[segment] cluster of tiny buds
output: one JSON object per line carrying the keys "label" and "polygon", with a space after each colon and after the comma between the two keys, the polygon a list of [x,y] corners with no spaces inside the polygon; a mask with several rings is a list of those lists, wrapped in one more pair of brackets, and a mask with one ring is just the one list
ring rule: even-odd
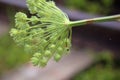
{"label": "cluster of tiny buds", "polygon": [[69,20],[67,16],[61,10],[55,6],[54,2],[50,0],[49,1],[43,0],[34,0],[36,1],[31,0],[27,0],[27,4],[31,14],[35,15],[28,18],[27,15],[21,12],[18,12],[15,16],[15,27],[11,29],[10,34],[13,38],[13,39],[18,45],[23,46],[24,46],[26,52],[27,51],[29,53],[34,53],[32,58],[31,59],[31,60],[34,65],[43,67],[47,65],[48,62],[53,56],[55,61],[59,61],[62,57],[62,56],[70,51],[71,45],[71,28],[64,24],[65,22],[69,22]]}
{"label": "cluster of tiny buds", "polygon": [[48,61],[51,57],[52,56],[54,56],[54,59],[56,62],[59,61],[62,57],[64,53],[68,53],[69,52],[69,48],[67,47],[62,48],[64,47],[56,47],[56,44],[52,44],[49,48],[49,49],[46,50],[42,53],[43,52],[35,53],[31,59],[32,63],[35,65],[41,66],[42,67],[46,66],[46,65]]}
{"label": "cluster of tiny buds", "polygon": [[53,56],[55,61],[59,61],[66,53],[69,53],[71,47],[72,29],[70,29],[74,26],[78,26],[83,25],[90,23],[89,24],[96,22],[101,22],[118,20],[119,22],[120,15],[116,15],[112,16],[97,18],[89,19],[77,21],[70,21],[67,15],[58,8],[52,0],[27,0],[27,5],[29,10],[31,14],[31,17],[28,18],[27,15],[21,12],[18,12],[15,16],[15,27],[11,29],[10,34],[13,38],[14,41],[19,45],[24,46],[26,52],[31,53],[33,53],[33,57],[31,59],[32,63],[37,66],[43,67],[47,65],[48,62]]}

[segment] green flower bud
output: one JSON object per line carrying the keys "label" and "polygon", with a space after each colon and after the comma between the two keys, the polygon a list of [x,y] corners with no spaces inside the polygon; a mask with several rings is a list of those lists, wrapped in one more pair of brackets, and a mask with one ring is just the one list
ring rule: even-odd
{"label": "green flower bud", "polygon": [[44,55],[48,57],[51,56],[52,53],[48,50],[46,50],[44,54],[46,54]]}
{"label": "green flower bud", "polygon": [[51,46],[50,44],[50,47],[48,48],[53,49],[56,47],[53,43]]}
{"label": "green flower bud", "polygon": [[36,16],[32,16],[30,20],[31,20],[32,24],[36,24],[39,20]]}
{"label": "green flower bud", "polygon": [[47,65],[47,61],[48,62],[46,58],[45,57],[41,59],[40,62],[40,66],[43,67]]}
{"label": "green flower bud", "polygon": [[36,53],[32,56],[39,58],[43,56],[42,55],[41,53]]}
{"label": "green flower bud", "polygon": [[32,62],[34,66],[38,65],[39,61],[39,59],[35,57],[33,57],[31,58],[31,62]]}
{"label": "green flower bud", "polygon": [[62,47],[59,47],[57,48],[58,52],[61,52],[59,53],[63,52],[63,48]]}
{"label": "green flower bud", "polygon": [[22,21],[23,22],[27,20],[27,15],[21,12],[18,12],[15,16],[17,21]]}
{"label": "green flower bud", "polygon": [[12,30],[11,28],[10,35],[11,36],[16,36],[18,34],[18,30],[13,28]]}
{"label": "green flower bud", "polygon": [[59,54],[55,54],[54,56],[54,60],[57,62],[61,59],[61,55]]}
{"label": "green flower bud", "polygon": [[29,9],[31,14],[33,14],[37,13],[37,8],[34,6],[36,5],[34,0],[27,0],[28,5],[27,3],[27,5]]}

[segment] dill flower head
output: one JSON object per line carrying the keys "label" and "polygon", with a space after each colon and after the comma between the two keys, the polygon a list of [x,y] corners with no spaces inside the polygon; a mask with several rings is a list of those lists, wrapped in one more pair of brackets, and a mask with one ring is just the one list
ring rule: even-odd
{"label": "dill flower head", "polygon": [[11,29],[10,34],[13,38],[15,42],[19,45],[24,46],[25,50],[30,53],[34,53],[32,58],[31,59],[32,63],[35,65],[43,67],[46,66],[47,63],[53,56],[55,61],[59,61],[64,54],[68,53],[69,49],[70,51],[71,43],[71,27],[69,27],[68,22],[69,24],[69,19],[66,14],[61,11],[58,7],[56,7],[55,3],[51,0],[27,0],[27,5],[29,9],[29,10],[32,15],[29,19],[27,16],[27,15],[21,12],[18,12],[15,16],[15,27]]}

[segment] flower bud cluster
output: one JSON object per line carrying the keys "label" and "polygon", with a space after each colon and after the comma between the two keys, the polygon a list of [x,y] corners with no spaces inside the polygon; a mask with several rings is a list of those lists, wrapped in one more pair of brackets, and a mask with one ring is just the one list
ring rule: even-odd
{"label": "flower bud cluster", "polygon": [[68,53],[71,47],[71,28],[64,23],[70,22],[67,16],[61,10],[55,6],[54,2],[50,0],[49,1],[43,0],[27,0],[27,4],[31,14],[34,14],[34,16],[31,16],[29,19],[26,15],[26,14],[19,12],[15,15],[15,27],[11,29],[10,34],[13,38],[15,42],[19,45],[24,46],[25,50],[26,51],[30,53],[34,53],[32,58],[31,59],[31,60],[34,65],[43,67],[47,65],[48,62],[53,56],[55,61],[59,61],[62,57],[64,54]]}

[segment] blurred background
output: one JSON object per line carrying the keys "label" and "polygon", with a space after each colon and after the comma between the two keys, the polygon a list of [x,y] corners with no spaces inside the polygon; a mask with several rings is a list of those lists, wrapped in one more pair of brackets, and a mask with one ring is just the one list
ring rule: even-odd
{"label": "blurred background", "polygon": [[[72,49],[70,54],[64,57],[61,61],[57,63],[52,60],[48,63],[47,67],[43,68],[40,68],[32,66],[31,62],[29,62],[32,55],[25,52],[23,48],[16,45],[9,35],[9,31],[13,26],[14,28],[14,15],[18,12],[20,11],[30,15],[26,5],[26,0],[0,0],[0,80],[120,80],[120,22],[110,22],[98,23],[82,26],[74,27],[73,29],[72,42]],[[120,1],[118,0],[54,0],[58,7],[68,14],[70,20],[79,20],[84,19],[93,18],[101,16],[105,16],[117,14],[120,14]]]}

